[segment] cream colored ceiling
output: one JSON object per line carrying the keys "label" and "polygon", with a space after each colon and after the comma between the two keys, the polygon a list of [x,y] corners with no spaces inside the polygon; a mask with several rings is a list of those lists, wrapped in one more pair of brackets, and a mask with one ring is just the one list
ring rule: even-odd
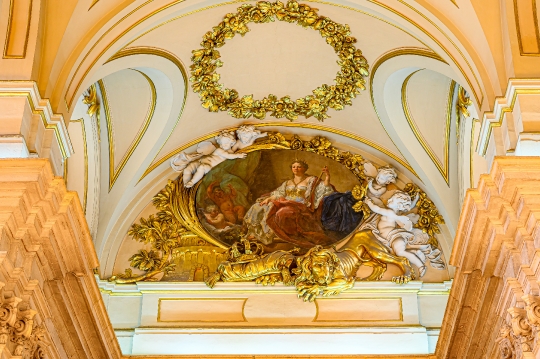
{"label": "cream colored ceiling", "polygon": [[[102,85],[99,140],[97,124],[87,117],[85,123],[88,162],[83,167],[79,160],[69,162],[71,188],[79,190],[82,199],[86,193],[88,222],[92,225],[97,250],[106,272],[110,274],[118,251],[128,229],[168,180],[177,176],[168,166],[168,158],[182,150],[190,151],[195,143],[222,129],[232,128],[247,122],[257,124],[263,131],[279,131],[286,134],[298,134],[306,138],[317,135],[328,137],[339,148],[357,153],[379,165],[389,164],[397,168],[403,181],[410,180],[421,186],[434,201],[447,221],[447,235],[443,246],[448,254],[459,210],[457,149],[454,124],[448,128],[448,102],[451,79],[458,80],[460,76],[444,57],[430,49],[429,41],[392,20],[366,8],[350,8],[335,4],[311,3],[323,15],[348,26],[372,68],[367,89],[342,111],[329,110],[330,117],[321,123],[312,118],[292,122],[267,116],[265,121],[236,119],[224,112],[210,113],[202,107],[198,95],[191,91],[188,80],[191,51],[199,48],[203,34],[219,23],[225,14],[236,11],[240,3],[200,4],[177,3],[169,8],[170,12],[140,28],[111,29],[101,35],[103,39],[113,35],[122,40],[112,48],[94,46],[81,58],[90,62],[92,51],[103,51],[103,61],[94,61],[83,81],[75,77],[68,82],[68,89],[99,81]],[[220,49],[224,66],[218,70],[223,85],[239,90],[240,96],[252,94],[258,99],[273,93],[278,96],[304,97],[322,83],[332,84],[338,70],[337,57],[317,32],[292,24],[277,21],[269,24],[250,24],[251,31],[243,37],[237,36]],[[400,91],[410,74],[406,87],[409,112],[421,135],[417,138],[406,119]],[[72,104],[72,119],[82,118],[86,107],[80,98]],[[83,148],[83,135],[71,129],[75,148]],[[445,150],[448,154],[447,179],[439,170],[437,164],[445,165]],[[153,19],[152,10],[148,9],[145,19]],[[434,157],[427,155],[426,146],[432,150]],[[87,183],[84,189],[79,183]],[[119,24],[118,18],[111,23]]]}
{"label": "cream colored ceiling", "polygon": [[[410,75],[404,84],[402,90],[402,99],[404,106],[407,110],[407,119],[416,137],[426,152],[437,166],[443,177],[448,178],[449,166],[449,142],[451,122],[452,98],[454,94],[455,86],[452,80],[445,76],[433,71],[427,70],[419,70]],[[429,97],[430,103],[425,102]]]}
{"label": "cream colored ceiling", "polygon": [[[243,37],[237,36],[220,49],[224,66],[217,71],[223,76],[221,82],[228,87],[238,89],[240,96],[251,94],[261,98],[269,94],[286,95],[296,98],[310,94],[313,89],[324,83],[332,84],[338,70],[337,59],[332,49],[317,32],[295,25],[278,21],[274,23],[248,25],[254,29]],[[185,64],[189,64],[192,50],[199,48],[203,34],[220,22],[224,14],[237,11],[238,4],[222,5],[173,20],[149,32],[129,45],[129,47],[140,47],[151,46],[166,49],[176,55]],[[341,23],[349,24],[352,35],[358,38],[357,46],[371,63],[386,52],[397,47],[423,47],[422,43],[397,28],[367,14],[345,10],[339,7],[317,3],[312,5],[319,9],[319,13]],[[325,125],[349,131],[371,139],[397,156],[403,157],[385,132],[377,118],[367,91],[354,100],[354,105],[342,111],[331,111]],[[229,126],[234,126],[240,122],[225,113],[208,113],[201,105],[197,95],[190,91],[180,123],[156,158],[161,159],[182,144],[197,136]],[[169,34],[183,34],[175,37]],[[307,122],[317,122],[312,118]],[[275,121],[267,116],[266,120]]]}
{"label": "cream colored ceiling", "polygon": [[116,72],[106,77],[98,82],[102,97],[102,102],[105,112],[107,132],[109,163],[109,186],[112,187],[118,176],[143,137],[153,117],[156,103],[156,92],[154,83],[144,72],[131,69]]}

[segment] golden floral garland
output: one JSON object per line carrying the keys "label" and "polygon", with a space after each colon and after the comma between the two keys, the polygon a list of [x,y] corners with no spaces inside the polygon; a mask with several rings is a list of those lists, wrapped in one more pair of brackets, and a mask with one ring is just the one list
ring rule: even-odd
{"label": "golden floral garland", "polygon": [[[329,117],[327,113],[328,109],[342,110],[345,105],[352,105],[352,100],[361,90],[365,90],[365,77],[369,76],[367,60],[354,45],[357,40],[351,36],[349,26],[337,23],[326,17],[317,15],[318,10],[292,0],[285,4],[279,1],[275,2],[259,1],[255,5],[245,4],[238,8],[238,12],[227,14],[222,22],[204,35],[201,44],[203,48],[192,51],[191,79],[194,92],[199,93],[203,106],[211,112],[226,111],[235,118],[248,118],[252,116],[263,120],[268,112],[272,117],[296,120],[299,116],[314,117],[321,121]],[[335,85],[324,84],[312,91],[313,95],[294,100],[287,96],[279,98],[271,94],[261,100],[253,99],[253,95],[247,95],[240,98],[236,90],[225,88],[219,83],[220,75],[216,73],[217,68],[223,65],[217,48],[222,47],[227,39],[231,39],[237,34],[244,36],[249,30],[247,23],[268,23],[276,19],[297,24],[303,27],[318,30],[327,43],[333,47],[339,59],[338,63],[341,68],[335,80]]]}

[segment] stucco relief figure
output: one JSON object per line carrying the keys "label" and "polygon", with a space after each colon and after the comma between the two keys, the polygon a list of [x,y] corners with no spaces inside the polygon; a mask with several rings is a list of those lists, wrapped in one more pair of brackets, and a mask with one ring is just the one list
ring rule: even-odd
{"label": "stucco relief figure", "polygon": [[260,138],[266,137],[268,135],[266,132],[262,133],[258,130],[257,131],[253,125],[241,125],[236,131],[237,136],[238,140],[233,147],[232,150],[234,152],[249,146],[253,145],[256,140]]}
{"label": "stucco relief figure", "polygon": [[281,186],[272,192],[269,196],[260,198],[251,207],[246,214],[244,221],[247,228],[247,236],[268,245],[276,241],[284,241],[308,250],[315,245],[326,245],[332,242],[331,238],[327,236],[321,222],[321,203],[325,197],[336,191],[330,182],[330,173],[327,167],[322,168],[323,179],[307,174],[308,164],[301,160],[296,160],[291,164],[292,178],[283,182]]}
{"label": "stucco relief figure", "polygon": [[238,154],[234,153],[233,147],[236,143],[236,139],[233,132],[223,131],[214,138],[220,147],[216,148],[211,142],[203,142],[198,145],[196,154],[187,154],[183,152],[175,156],[171,160],[171,167],[178,172],[183,172],[183,183],[186,188],[190,188],[198,182],[214,167],[228,159],[245,158],[247,154],[243,153]]}
{"label": "stucco relief figure", "polygon": [[378,170],[371,163],[367,162],[364,165],[366,175],[368,176],[368,190],[367,195],[376,205],[381,206],[384,204],[380,198],[387,192],[387,185],[396,182],[397,174],[393,167],[387,166],[381,166]]}
{"label": "stucco relief figure", "polygon": [[432,267],[442,270],[445,266],[439,249],[433,248],[429,242],[429,236],[421,230],[413,227],[413,220],[417,220],[417,216],[409,212],[415,206],[417,198],[413,201],[407,193],[400,191],[396,191],[388,200],[385,208],[376,204],[369,196],[364,200],[373,213],[361,226],[360,230],[370,229],[377,239],[383,244],[390,249],[392,253],[399,257],[405,258],[418,268],[419,277],[423,277],[426,272],[426,261],[430,261]]}

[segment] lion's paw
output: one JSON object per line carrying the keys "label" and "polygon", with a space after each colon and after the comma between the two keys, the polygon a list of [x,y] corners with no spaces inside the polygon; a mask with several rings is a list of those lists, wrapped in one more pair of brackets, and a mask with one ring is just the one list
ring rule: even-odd
{"label": "lion's paw", "polygon": [[394,276],[391,281],[397,284],[405,284],[409,282],[413,279],[412,276],[408,275],[402,275],[398,276]]}
{"label": "lion's paw", "polygon": [[279,274],[271,274],[269,275],[264,275],[256,279],[256,284],[261,284],[265,286],[269,284],[272,285],[273,285],[278,282],[282,281],[282,276]]}

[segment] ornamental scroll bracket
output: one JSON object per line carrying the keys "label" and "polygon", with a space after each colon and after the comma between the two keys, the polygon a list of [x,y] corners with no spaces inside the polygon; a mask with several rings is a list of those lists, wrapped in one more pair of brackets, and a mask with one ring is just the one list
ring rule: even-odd
{"label": "ornamental scroll bracket", "polygon": [[[0,297],[0,354],[11,355],[10,357],[20,357],[24,359],[47,358],[46,347],[50,344],[46,339],[46,330],[40,325],[35,325],[34,318],[38,312],[28,307],[30,306],[20,298],[12,295],[8,297],[6,293],[2,293]],[[0,288],[4,287],[4,283],[0,283]]]}
{"label": "ornamental scroll bracket", "polygon": [[507,311],[510,315],[510,323],[504,322],[501,327],[499,335],[496,341],[499,347],[499,352],[501,359],[519,359],[530,356],[536,349],[540,332],[540,297],[534,295],[528,294],[521,297],[526,304],[525,308],[511,307]]}
{"label": "ornamental scroll bracket", "polygon": [[525,309],[514,307],[508,309],[508,313],[510,314],[511,318],[511,326],[513,335],[518,339],[515,341],[516,351],[521,353],[532,352],[534,344],[533,328],[529,322],[527,316],[527,312]]}

